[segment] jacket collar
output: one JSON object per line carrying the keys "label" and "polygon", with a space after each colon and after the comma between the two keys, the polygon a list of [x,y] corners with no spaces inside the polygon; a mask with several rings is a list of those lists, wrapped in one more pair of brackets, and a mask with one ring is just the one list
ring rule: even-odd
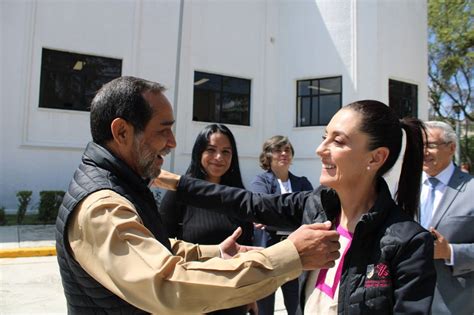
{"label": "jacket collar", "polygon": [[[271,188],[271,193],[276,193],[281,194],[281,190],[278,181],[278,179],[271,169],[264,172],[265,175],[268,179],[272,187]],[[297,192],[302,190],[300,186],[301,186],[301,183],[296,176],[289,171],[288,175],[288,179],[291,183],[292,188],[293,192]]]}
{"label": "jacket collar", "polygon": [[147,184],[148,181],[143,179],[123,161],[114,155],[106,148],[94,142],[89,142],[86,148],[82,160],[86,164],[96,165],[123,179],[136,191],[145,191],[149,190]]}
{"label": "jacket collar", "polygon": [[[383,178],[379,178],[377,185],[377,190],[378,196],[372,208],[362,216],[356,227],[356,232],[359,228],[361,231],[361,237],[371,233],[375,229],[383,222],[390,212],[396,205],[392,198],[387,184]],[[340,210],[340,201],[336,192],[332,189],[327,188],[321,192],[321,202],[328,219],[334,223],[339,218]]]}
{"label": "jacket collar", "polygon": [[430,226],[437,228],[442,219],[454,201],[458,194],[464,190],[468,181],[469,181],[470,175],[461,171],[460,169],[456,167],[449,181],[445,191],[442,196],[438,206],[430,223]]}
{"label": "jacket collar", "polygon": [[[450,163],[447,167],[434,177],[438,179],[441,184],[443,184],[443,186],[447,186],[455,171],[456,167],[455,167],[453,162],[450,162]],[[422,182],[424,185],[428,185],[426,180],[430,177],[432,177],[427,174],[428,173],[422,172]]]}

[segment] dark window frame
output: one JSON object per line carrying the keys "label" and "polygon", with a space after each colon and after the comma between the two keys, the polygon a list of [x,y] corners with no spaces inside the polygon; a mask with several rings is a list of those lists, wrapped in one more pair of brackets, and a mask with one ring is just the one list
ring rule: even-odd
{"label": "dark window frame", "polygon": [[44,109],[73,110],[73,111],[88,112],[90,109],[90,102],[100,87],[104,84],[116,78],[121,76],[123,62],[121,59],[92,55],[78,53],[47,48],[42,48],[42,55],[40,75],[40,85],[38,107]]}
{"label": "dark window frame", "polygon": [[[229,124],[244,126],[250,126],[252,86],[252,80],[244,78],[194,70],[193,91],[193,113],[192,121]],[[240,118],[238,122],[233,120],[227,120],[225,116],[224,101],[227,98],[235,99],[242,98],[249,102],[246,110],[240,114]],[[211,99],[214,95],[215,104],[207,103],[209,109],[206,117],[202,118],[196,116],[196,108],[198,105],[196,102],[198,97],[207,97]],[[225,82],[227,80],[236,80],[233,82],[245,90],[243,91],[233,91],[232,84],[227,89]],[[196,83],[202,79],[196,80],[197,78],[206,77],[212,78],[197,86]],[[210,85],[211,83],[219,85],[217,87]],[[209,81],[212,81],[208,84],[205,84]],[[214,114],[212,113],[212,109],[214,110]],[[244,87],[241,85],[247,85]]]}
{"label": "dark window frame", "polygon": [[406,116],[417,118],[418,116],[418,86],[419,85],[403,81],[393,79],[389,79],[388,84],[388,89],[389,105],[397,114],[401,118],[408,117]]}
{"label": "dark window frame", "polygon": [[[342,76],[333,76],[329,77],[323,77],[298,80],[296,80],[296,127],[305,127],[324,126],[328,123],[323,123],[321,117],[321,96],[339,96],[339,105],[336,111],[342,108],[343,87],[343,83]],[[339,83],[340,91],[333,93],[321,93],[320,91],[321,81],[328,80],[332,79],[339,79]],[[312,90],[308,95],[300,94],[300,83],[307,82],[311,85],[313,81],[318,81],[317,93]],[[309,104],[310,112],[309,114],[310,122],[303,125],[301,121],[303,99],[309,99]],[[314,108],[317,108],[318,112],[317,118],[317,122],[313,122],[313,112]],[[317,102],[316,106],[313,106],[314,98],[317,98]]]}

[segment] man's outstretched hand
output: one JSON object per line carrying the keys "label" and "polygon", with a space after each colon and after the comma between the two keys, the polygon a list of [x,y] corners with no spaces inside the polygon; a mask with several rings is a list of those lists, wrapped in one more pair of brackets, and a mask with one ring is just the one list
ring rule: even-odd
{"label": "man's outstretched hand", "polygon": [[[330,230],[332,223],[328,221],[324,223],[317,223],[309,225],[303,225],[288,236],[288,240],[292,241],[297,250],[304,270],[311,270],[321,268],[332,268],[335,264],[335,260],[340,257],[339,250],[340,246],[339,241],[339,234],[334,230]],[[246,252],[252,250],[261,250],[261,247],[245,246],[238,244],[237,240],[243,232],[240,227],[234,231],[232,235],[219,244],[222,258],[227,259],[231,258],[236,254],[240,252]]]}
{"label": "man's outstretched hand", "polygon": [[330,230],[331,226],[331,222],[327,221],[323,223],[317,223],[309,225],[303,225],[288,236],[288,239],[293,242],[300,256],[301,261],[304,270],[311,270],[321,268],[332,268],[335,264],[335,260],[340,257],[339,250],[340,246],[339,241],[339,236],[338,232],[334,230]]}
{"label": "man's outstretched hand", "polygon": [[243,228],[239,227],[233,232],[233,234],[220,243],[219,246],[221,252],[222,258],[227,259],[231,258],[235,255],[240,252],[246,252],[252,250],[258,250],[262,249],[261,247],[247,246],[241,245],[237,243],[237,239],[239,238],[242,233],[242,229]]}

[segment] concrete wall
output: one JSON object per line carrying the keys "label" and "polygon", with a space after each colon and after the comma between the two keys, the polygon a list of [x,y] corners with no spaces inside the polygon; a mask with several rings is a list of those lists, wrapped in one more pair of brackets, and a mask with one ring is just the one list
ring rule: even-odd
{"label": "concrete wall", "polygon": [[419,117],[425,118],[427,114],[426,2],[421,0],[335,0],[244,0],[68,1],[33,0],[29,1],[2,0],[0,4],[1,14],[1,98],[0,206],[16,209],[16,191],[33,189],[36,203],[39,190],[65,189],[89,138],[89,113],[38,108],[41,56],[41,48],[48,48],[123,59],[123,75],[133,75],[164,83],[169,89],[166,94],[175,106],[177,147],[163,167],[183,173],[187,167],[196,134],[208,123],[192,122],[193,82],[194,70],[251,79],[251,96],[250,126],[229,125],[237,140],[244,183],[248,185],[255,174],[260,172],[257,160],[263,141],[274,134],[288,135],[297,152],[291,171],[298,175],[306,175],[316,186],[319,177],[320,163],[314,152],[324,131],[324,127],[296,128],[296,80],[342,76],[343,86],[343,105],[358,99],[372,98],[388,102],[388,78],[418,84]]}
{"label": "concrete wall", "polygon": [[65,190],[87,143],[90,139],[89,124],[89,113],[83,112],[38,108],[42,47],[46,48],[123,59],[122,74],[133,75],[161,82],[170,88],[166,94],[173,102],[174,92],[179,13],[179,1],[23,1],[1,0],[2,55],[1,131],[0,205],[10,209],[16,208],[16,192],[20,190],[32,190],[34,198],[31,205],[37,207],[39,190]]}
{"label": "concrete wall", "polygon": [[179,173],[184,173],[189,164],[191,152],[196,136],[208,123],[192,121],[192,114],[194,71],[201,71],[242,78],[251,80],[251,95],[250,126],[229,125],[236,139],[244,181],[248,183],[258,170],[258,164],[255,160],[259,153],[262,125],[258,119],[264,114],[262,104],[266,91],[264,84],[266,33],[266,21],[267,7],[270,2],[262,1],[185,1],[183,13],[183,27],[180,75],[176,117],[177,121],[176,133],[178,145],[175,151],[175,170]]}

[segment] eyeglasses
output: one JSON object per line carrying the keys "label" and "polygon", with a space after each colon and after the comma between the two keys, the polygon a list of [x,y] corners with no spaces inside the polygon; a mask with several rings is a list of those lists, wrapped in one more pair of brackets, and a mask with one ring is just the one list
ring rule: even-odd
{"label": "eyeglasses", "polygon": [[451,143],[452,142],[427,142],[429,143],[424,143],[424,145],[423,145],[425,149],[437,149],[439,146],[444,145]]}

